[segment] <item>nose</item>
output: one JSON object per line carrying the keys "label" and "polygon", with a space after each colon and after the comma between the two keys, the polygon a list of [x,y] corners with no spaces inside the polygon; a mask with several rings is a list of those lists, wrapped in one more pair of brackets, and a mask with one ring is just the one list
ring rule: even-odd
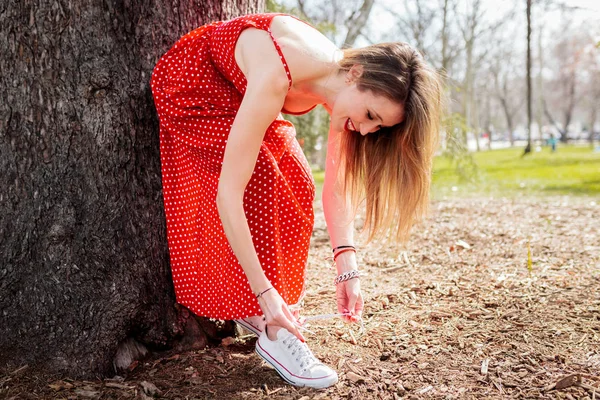
{"label": "nose", "polygon": [[362,136],[364,136],[370,133],[375,132],[379,130],[379,128],[378,124],[374,121],[373,122],[367,123],[361,123],[360,128],[360,132]]}

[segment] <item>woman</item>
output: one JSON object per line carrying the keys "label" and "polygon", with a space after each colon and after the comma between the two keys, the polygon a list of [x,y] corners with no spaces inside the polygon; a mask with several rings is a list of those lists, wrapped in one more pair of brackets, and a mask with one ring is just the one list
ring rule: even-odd
{"label": "woman", "polygon": [[358,199],[365,199],[370,237],[392,227],[398,239],[405,239],[413,221],[423,213],[427,203],[431,163],[438,127],[441,91],[436,73],[426,65],[419,54],[403,43],[391,43],[343,52],[311,26],[291,16],[279,14],[257,14],[206,25],[182,37],[161,59],[154,70],[151,84],[160,121],[161,153],[164,197],[172,271],[178,301],[200,316],[222,319],[232,319],[259,335],[255,350],[290,384],[320,388],[337,383],[337,373],[317,360],[307,347],[290,307],[301,300],[313,219],[314,183],[310,168],[296,140],[293,125],[282,118],[281,113],[303,114],[321,103],[331,116],[323,197],[324,211],[337,268],[336,288],[337,306],[348,322],[359,320],[363,307],[353,239],[353,218]]}

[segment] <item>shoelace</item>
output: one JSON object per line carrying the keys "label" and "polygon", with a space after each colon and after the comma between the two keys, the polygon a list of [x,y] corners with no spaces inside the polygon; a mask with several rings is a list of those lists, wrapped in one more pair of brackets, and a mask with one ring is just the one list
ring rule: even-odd
{"label": "shoelace", "polygon": [[293,356],[297,353],[296,361],[300,363],[300,367],[303,372],[309,370],[313,366],[321,363],[312,353],[306,344],[301,342],[295,335],[291,335],[282,341],[283,344],[287,346]]}

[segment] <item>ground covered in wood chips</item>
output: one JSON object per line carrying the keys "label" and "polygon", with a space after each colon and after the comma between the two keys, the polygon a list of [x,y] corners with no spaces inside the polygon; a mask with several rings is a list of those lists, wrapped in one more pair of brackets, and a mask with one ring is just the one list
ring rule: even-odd
{"label": "ground covered in wood chips", "polygon": [[[361,269],[367,274],[362,280],[365,308],[363,326],[343,324],[339,319],[313,322],[310,328],[317,335],[308,335],[308,342],[316,355],[339,371],[340,381],[335,387],[319,391],[289,386],[254,353],[254,339],[248,335],[226,340],[219,346],[200,351],[165,355],[142,362],[126,376],[103,381],[79,381],[28,376],[26,369],[0,377],[0,398],[88,398],[117,399],[158,397],[169,399],[400,399],[589,399],[600,397],[600,356],[600,204],[593,198],[555,197],[539,199],[452,199],[434,202],[428,219],[417,227],[404,252],[391,248],[384,242],[364,245],[357,239]],[[334,272],[329,263],[330,248],[321,210],[318,206],[307,280],[307,292],[303,315],[334,313]]]}

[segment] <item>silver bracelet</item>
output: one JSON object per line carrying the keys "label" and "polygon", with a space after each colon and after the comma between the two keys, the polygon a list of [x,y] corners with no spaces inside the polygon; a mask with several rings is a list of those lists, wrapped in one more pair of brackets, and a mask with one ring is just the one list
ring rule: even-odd
{"label": "silver bracelet", "polygon": [[352,270],[343,273],[337,276],[334,281],[335,285],[336,285],[342,282],[347,281],[351,279],[358,278],[360,277],[360,272],[357,270]]}

